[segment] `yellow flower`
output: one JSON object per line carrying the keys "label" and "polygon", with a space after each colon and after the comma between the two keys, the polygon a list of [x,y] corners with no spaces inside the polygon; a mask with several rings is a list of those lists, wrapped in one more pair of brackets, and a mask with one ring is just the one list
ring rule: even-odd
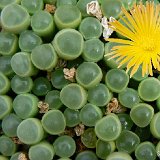
{"label": "yellow flower", "polygon": [[115,31],[126,37],[128,39],[109,38],[105,40],[118,43],[119,44],[115,46],[112,49],[111,53],[107,54],[107,55],[111,56],[111,59],[116,57],[119,64],[118,68],[119,67],[126,63],[127,63],[127,73],[130,69],[131,70],[130,77],[132,77],[136,72],[138,68],[142,65],[142,77],[146,74],[150,74],[151,76],[153,75],[152,66],[159,71],[160,71],[160,5],[154,5],[154,2],[146,2],[145,6],[144,6],[141,1],[139,5],[135,4],[133,8],[130,12],[127,12],[125,8],[121,8],[124,15],[124,17],[120,17],[124,23],[122,24],[118,21],[116,20],[112,22],[110,22],[111,28]]}

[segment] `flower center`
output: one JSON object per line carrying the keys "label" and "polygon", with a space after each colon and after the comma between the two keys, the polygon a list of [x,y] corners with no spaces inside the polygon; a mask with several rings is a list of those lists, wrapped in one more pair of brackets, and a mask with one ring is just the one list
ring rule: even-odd
{"label": "flower center", "polygon": [[142,48],[146,51],[154,51],[156,46],[155,45],[155,41],[153,39],[149,38],[145,39],[145,40],[142,44]]}
{"label": "flower center", "polygon": [[151,45],[147,45],[149,46],[144,46],[144,50],[147,51],[153,51],[155,47]]}

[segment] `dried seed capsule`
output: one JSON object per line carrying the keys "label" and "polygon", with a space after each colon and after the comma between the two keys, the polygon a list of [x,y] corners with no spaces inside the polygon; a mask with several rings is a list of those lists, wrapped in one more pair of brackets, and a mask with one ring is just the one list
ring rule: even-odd
{"label": "dried seed capsule", "polygon": [[24,52],[20,52],[16,53],[16,54],[12,56],[11,61],[11,66],[14,72],[18,75],[22,77],[26,77],[35,75],[35,73],[36,75],[38,70],[34,67],[34,66],[31,61],[31,57],[30,53]]}
{"label": "dried seed capsule", "polygon": [[39,45],[34,48],[31,53],[31,58],[32,62],[36,67],[37,68],[41,70],[52,70],[56,65],[58,61],[58,58],[56,53],[52,45],[50,44],[41,44],[43,45]]}
{"label": "dried seed capsule", "polygon": [[36,118],[29,118],[24,120],[19,124],[19,125],[17,129],[17,135],[21,142],[25,143],[26,144],[31,145],[35,144],[39,142],[43,139],[44,135],[44,131],[41,124],[40,120]]}
{"label": "dried seed capsule", "polygon": [[78,27],[81,21],[81,13],[77,7],[71,4],[67,5],[66,3],[66,5],[62,5],[57,8],[55,12],[54,17],[55,23],[59,30],[60,29],[68,28],[72,28],[74,29]]}
{"label": "dried seed capsule", "polygon": [[17,95],[13,101],[13,108],[15,112],[20,118],[25,119],[26,119],[30,117],[34,117],[38,112],[38,101],[39,101],[37,97],[35,95],[28,93],[24,94]]}
{"label": "dried seed capsule", "polygon": [[74,154],[76,149],[76,145],[74,139],[72,137],[65,135],[63,136],[61,136],[56,139],[53,144],[55,152],[55,154],[59,156],[60,157],[70,157]]}
{"label": "dried seed capsule", "polygon": [[32,160],[52,160],[54,156],[55,152],[53,146],[49,143],[45,141],[43,141],[39,143],[30,147],[29,150],[29,159]]}
{"label": "dried seed capsule", "polygon": [[19,46],[21,50],[21,51],[30,52],[37,46],[42,44],[42,39],[32,31],[30,30],[26,30],[22,32],[19,37]]}
{"label": "dried seed capsule", "polygon": [[66,126],[66,121],[64,116],[62,112],[58,110],[51,110],[47,112],[43,115],[41,122],[42,122],[42,125],[45,131],[50,134],[53,135],[57,135],[64,132],[64,130]]}
{"label": "dried seed capsule", "polygon": [[25,8],[20,5],[16,4],[10,4],[3,8],[3,9],[1,13],[1,24],[4,29],[9,32],[16,33],[16,34],[20,33],[28,28],[30,24],[30,18],[29,14]]}
{"label": "dried seed capsule", "polygon": [[75,83],[73,83],[68,85],[67,85],[63,88],[62,89],[60,93],[60,98],[63,104],[69,108],[72,109],[78,109],[82,108],[87,101],[87,94],[83,87],[82,87],[79,85]]}
{"label": "dried seed capsule", "polygon": [[17,75],[15,75],[11,80],[11,87],[13,91],[17,94],[27,93],[31,91],[33,86],[33,81],[31,77],[21,77]]}
{"label": "dried seed capsule", "polygon": [[1,151],[2,155],[7,156],[13,156],[11,155],[15,153],[17,148],[16,145],[12,140],[12,139],[4,135],[3,134],[0,138],[0,153]]}
{"label": "dried seed capsule", "polygon": [[7,56],[15,54],[18,49],[18,38],[15,34],[7,32],[0,32],[0,54],[6,56]]}
{"label": "dried seed capsule", "polygon": [[23,7],[27,9],[28,13],[33,14],[38,11],[43,9],[44,3],[43,5],[43,0],[21,0],[21,4]]}
{"label": "dried seed capsule", "polygon": [[66,60],[73,60],[77,58],[81,55],[83,48],[84,41],[82,35],[77,30],[73,29],[64,29],[60,31],[59,31],[55,36],[52,43],[59,57]]}
{"label": "dried seed capsule", "polygon": [[38,35],[43,37],[47,37],[47,38],[51,36],[52,36],[52,35],[55,30],[55,26],[53,18],[51,14],[46,11],[41,11],[43,10],[35,12],[31,18],[31,26],[33,31]]}
{"label": "dried seed capsule", "polygon": [[16,137],[17,135],[17,128],[21,121],[22,121],[16,114],[12,113],[8,115],[3,118],[2,123],[2,129],[5,134],[6,135],[10,137]]}
{"label": "dried seed capsule", "polygon": [[96,85],[98,85],[102,78],[102,72],[101,68],[95,63],[93,62],[83,62],[82,65],[81,63],[77,69],[76,74],[76,79],[78,83],[84,87],[84,88],[89,89],[95,86]]}
{"label": "dried seed capsule", "polygon": [[0,98],[0,105],[1,103],[0,108],[0,119],[2,119],[11,112],[12,108],[12,100],[9,96],[5,95],[1,95]]}
{"label": "dried seed capsule", "polygon": [[81,22],[79,26],[79,30],[80,32],[83,36],[85,40],[91,39],[94,38],[99,38],[101,36],[102,32],[102,26],[99,20],[96,19],[98,18],[90,17],[86,17],[88,18],[84,18]]}

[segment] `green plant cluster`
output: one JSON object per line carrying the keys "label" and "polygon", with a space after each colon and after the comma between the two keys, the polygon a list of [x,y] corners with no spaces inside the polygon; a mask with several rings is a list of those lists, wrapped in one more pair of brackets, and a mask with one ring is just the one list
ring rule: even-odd
{"label": "green plant cluster", "polygon": [[[0,0],[0,24],[1,28],[0,37],[0,160],[71,160],[102,160],[156,160],[160,155],[160,80],[159,73],[155,72],[153,78],[145,74],[145,78],[141,76],[141,67],[131,79],[125,71],[125,65],[117,69],[118,64],[115,59],[109,59],[109,56],[103,57],[110,52],[115,43],[104,41],[102,35],[103,29],[99,19],[86,13],[86,5],[92,0]],[[131,8],[136,1],[132,0],[99,0],[102,12],[108,18],[112,16],[118,19],[120,14],[121,7]],[[113,33],[114,37],[120,35]]]}

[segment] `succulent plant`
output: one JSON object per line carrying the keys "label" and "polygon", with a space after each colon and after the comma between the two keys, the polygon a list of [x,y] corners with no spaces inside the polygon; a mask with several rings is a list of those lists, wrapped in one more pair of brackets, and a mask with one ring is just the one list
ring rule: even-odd
{"label": "succulent plant", "polygon": [[159,55],[160,49],[159,45],[160,37],[160,0],[146,1],[148,0],[102,0],[0,0],[0,160],[97,160],[155,160],[160,157],[160,60]]}

